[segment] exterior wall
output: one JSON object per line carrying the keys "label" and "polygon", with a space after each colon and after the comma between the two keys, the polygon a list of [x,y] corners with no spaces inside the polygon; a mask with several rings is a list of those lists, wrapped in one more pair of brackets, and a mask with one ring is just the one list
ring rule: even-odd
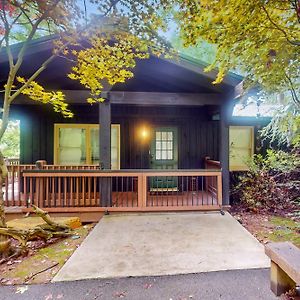
{"label": "exterior wall", "polygon": [[[212,113],[217,108],[208,106],[200,107],[154,107],[119,105],[112,105],[112,123],[120,124],[121,128],[121,169],[140,168],[149,168],[149,150],[150,144],[142,144],[136,133],[138,128],[144,125],[149,127],[158,126],[178,126],[178,146],[179,158],[178,167],[189,169],[204,168],[203,160],[205,156],[210,156],[212,159],[219,160],[219,121],[212,121]],[[34,105],[14,106],[13,111],[14,118],[21,120],[21,163],[25,164],[34,162],[39,159],[45,159],[49,164],[53,163],[54,135],[54,123],[76,123],[97,124],[99,119],[98,114],[98,106],[81,105],[73,106],[72,109],[76,115],[71,119],[63,119],[60,115],[53,112],[49,107]]]}

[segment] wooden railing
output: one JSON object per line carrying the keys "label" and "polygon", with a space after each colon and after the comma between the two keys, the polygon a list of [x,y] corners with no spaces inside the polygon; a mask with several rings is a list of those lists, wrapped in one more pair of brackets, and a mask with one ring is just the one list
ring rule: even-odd
{"label": "wooden railing", "polygon": [[[3,188],[4,194],[4,198],[5,206],[24,206],[24,192],[23,194],[24,179],[22,175],[24,171],[29,170],[37,169],[37,164],[19,165],[18,163],[8,162],[7,161],[8,176],[6,177],[4,189]],[[75,166],[53,165],[42,165],[42,169],[49,170],[91,170],[95,170],[100,168],[96,165],[85,165]]]}
{"label": "wooden railing", "polygon": [[20,160],[18,159],[20,158],[7,158],[5,159],[6,165],[19,165]]}
{"label": "wooden railing", "polygon": [[[208,170],[220,170],[221,172],[221,165],[220,161],[212,160],[211,161],[210,157],[205,157],[205,169]],[[210,178],[206,180],[206,190],[215,195],[217,194],[217,186],[218,184],[215,178]]]}
{"label": "wooden railing", "polygon": [[[97,207],[109,210],[128,211],[128,210],[137,211],[143,210],[146,211],[157,210],[218,209],[222,204],[222,187],[221,172],[217,170],[132,170],[109,171],[88,170],[25,170],[23,174],[24,183],[23,190],[22,204],[26,206],[33,204],[37,205],[42,208],[58,208],[62,209],[75,208],[93,208]],[[216,184],[216,188],[213,193],[207,188],[206,181],[213,179]]]}
{"label": "wooden railing", "polygon": [[213,160],[209,159],[211,158],[207,156],[206,158],[205,156],[205,169],[221,169],[221,165],[220,161]]}

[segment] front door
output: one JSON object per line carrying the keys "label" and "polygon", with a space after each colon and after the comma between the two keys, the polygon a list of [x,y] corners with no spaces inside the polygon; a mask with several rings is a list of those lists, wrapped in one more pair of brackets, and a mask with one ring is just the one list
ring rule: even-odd
{"label": "front door", "polygon": [[[178,132],[177,127],[155,127],[151,144],[150,153],[150,167],[153,169],[178,169]],[[152,178],[151,183],[151,189],[177,189],[177,179],[174,177],[160,177],[158,178]]]}

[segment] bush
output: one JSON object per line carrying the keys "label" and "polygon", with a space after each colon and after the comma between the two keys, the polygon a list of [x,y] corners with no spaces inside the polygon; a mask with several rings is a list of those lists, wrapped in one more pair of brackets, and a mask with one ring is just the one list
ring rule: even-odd
{"label": "bush", "polygon": [[300,157],[299,153],[289,153],[281,151],[268,150],[265,157],[259,154],[253,156],[252,160],[248,162],[249,169],[250,170],[239,176],[238,182],[234,188],[233,193],[237,195],[241,201],[251,208],[265,209],[275,211],[279,209],[285,209],[290,207],[294,207],[299,204],[300,196]]}

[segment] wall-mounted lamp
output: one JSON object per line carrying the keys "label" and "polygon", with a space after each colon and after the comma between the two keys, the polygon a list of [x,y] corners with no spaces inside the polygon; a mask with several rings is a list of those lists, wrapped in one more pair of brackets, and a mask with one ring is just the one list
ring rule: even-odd
{"label": "wall-mounted lamp", "polygon": [[145,128],[144,127],[141,131],[141,136],[143,139],[147,139],[149,135],[149,133],[147,129]]}

